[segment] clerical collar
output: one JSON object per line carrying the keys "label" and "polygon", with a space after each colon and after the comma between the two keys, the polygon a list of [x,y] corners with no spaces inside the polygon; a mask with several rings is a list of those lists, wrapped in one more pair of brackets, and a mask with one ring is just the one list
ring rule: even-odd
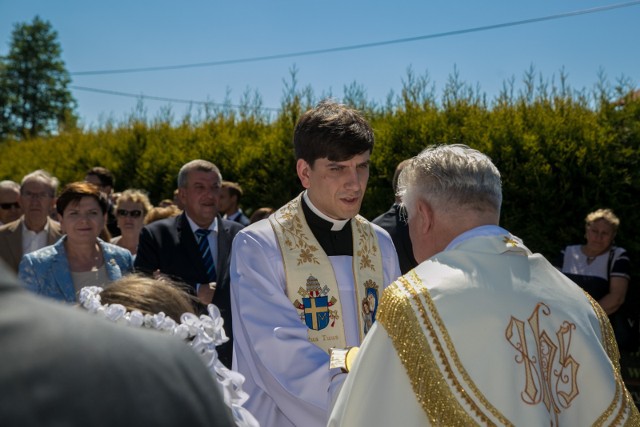
{"label": "clerical collar", "polygon": [[317,208],[313,204],[308,196],[307,191],[303,192],[303,199],[306,204],[309,208],[315,215],[328,222],[331,223],[330,231],[341,231],[350,220],[351,219],[342,220],[338,220],[331,218],[323,213]]}
{"label": "clerical collar", "polygon": [[312,205],[302,197],[301,205],[305,219],[311,231],[323,250],[327,256],[353,256],[353,241],[351,221],[347,220],[345,225],[340,229],[335,231],[332,229],[335,220],[325,219],[318,214],[318,210],[312,210]]}

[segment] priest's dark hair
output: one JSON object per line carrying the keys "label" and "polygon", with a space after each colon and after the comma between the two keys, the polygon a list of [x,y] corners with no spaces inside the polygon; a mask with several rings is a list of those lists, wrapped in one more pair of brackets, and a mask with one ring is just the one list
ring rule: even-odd
{"label": "priest's dark hair", "polygon": [[315,160],[321,158],[327,158],[331,161],[344,161],[350,159],[356,155],[367,152],[371,153],[374,145],[374,136],[372,128],[360,112],[329,99],[322,101],[314,108],[304,113],[300,118],[295,128],[293,141],[295,150],[296,160],[302,159],[312,166]]}

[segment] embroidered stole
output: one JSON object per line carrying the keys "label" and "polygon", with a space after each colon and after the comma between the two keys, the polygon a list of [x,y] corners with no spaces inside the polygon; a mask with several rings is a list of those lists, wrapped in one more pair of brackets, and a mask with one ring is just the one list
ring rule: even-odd
{"label": "embroidered stole", "polygon": [[[300,195],[279,209],[269,218],[281,250],[286,278],[286,292],[300,316],[301,321],[307,325],[309,341],[328,352],[330,348],[343,348],[347,346],[344,328],[343,315],[338,286],[331,262],[313,234],[305,219]],[[358,315],[358,329],[361,342],[375,320],[383,276],[381,255],[376,234],[368,221],[359,215],[352,220],[353,245],[353,259],[352,264],[357,306],[353,308]]]}

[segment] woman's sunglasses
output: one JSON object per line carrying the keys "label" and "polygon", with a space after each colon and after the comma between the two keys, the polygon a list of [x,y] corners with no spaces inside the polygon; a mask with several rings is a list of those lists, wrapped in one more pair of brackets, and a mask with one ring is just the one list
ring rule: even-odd
{"label": "woman's sunglasses", "polygon": [[141,216],[143,211],[139,210],[132,210],[118,209],[115,213],[119,216],[125,217],[130,216],[133,218],[137,218]]}
{"label": "woman's sunglasses", "polygon": [[13,203],[0,203],[0,208],[4,210],[8,210],[12,208],[19,209],[20,207],[19,203],[15,202]]}

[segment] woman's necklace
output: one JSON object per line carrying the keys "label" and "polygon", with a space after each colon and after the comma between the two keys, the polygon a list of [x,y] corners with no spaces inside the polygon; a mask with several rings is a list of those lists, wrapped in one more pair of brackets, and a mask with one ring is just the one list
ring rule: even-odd
{"label": "woman's necklace", "polygon": [[587,253],[586,247],[584,245],[582,248],[582,252],[586,257],[586,259],[587,265],[591,265],[599,256],[606,252],[602,252],[593,256],[589,256]]}

